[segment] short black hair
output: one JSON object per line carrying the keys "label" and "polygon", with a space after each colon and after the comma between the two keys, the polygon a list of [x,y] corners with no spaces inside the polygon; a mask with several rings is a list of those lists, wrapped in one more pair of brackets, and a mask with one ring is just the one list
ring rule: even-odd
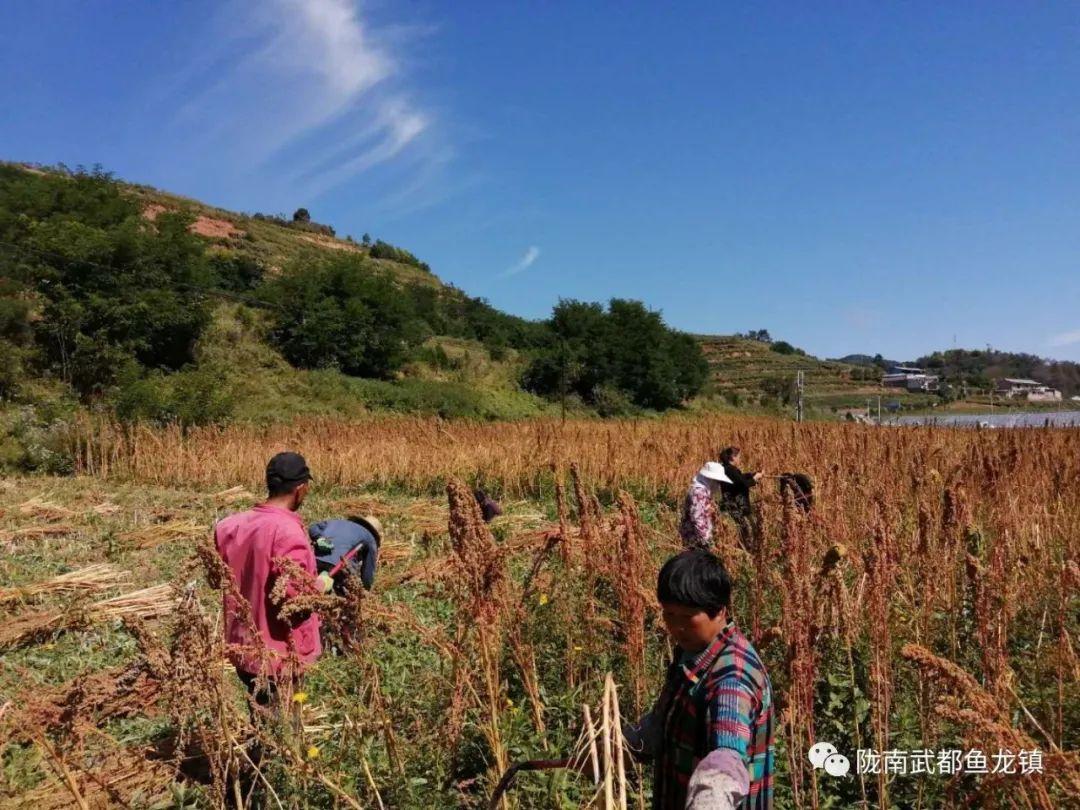
{"label": "short black hair", "polygon": [[739,455],[740,451],[740,448],[735,446],[729,446],[722,450],[719,455],[719,460],[724,463],[730,463],[735,456]]}
{"label": "short black hair", "polygon": [[279,497],[291,493],[303,484],[307,483],[307,481],[288,481],[272,480],[267,483],[268,493],[269,497]]}
{"label": "short black hair", "polygon": [[670,558],[660,570],[657,585],[657,598],[662,603],[674,603],[702,609],[713,619],[721,610],[730,609],[731,580],[720,558],[710,552],[699,549],[685,551]]}

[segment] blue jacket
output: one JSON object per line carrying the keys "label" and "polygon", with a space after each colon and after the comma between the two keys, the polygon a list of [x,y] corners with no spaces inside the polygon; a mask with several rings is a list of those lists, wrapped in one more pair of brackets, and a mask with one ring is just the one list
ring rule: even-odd
{"label": "blue jacket", "polygon": [[[328,571],[341,560],[344,555],[358,546],[363,547],[346,564],[345,568],[360,578],[365,589],[370,589],[373,583],[378,553],[378,545],[374,535],[367,527],[347,520],[335,519],[314,524],[307,529],[314,548],[317,570],[321,572]],[[339,581],[346,575],[344,570],[336,577]]]}

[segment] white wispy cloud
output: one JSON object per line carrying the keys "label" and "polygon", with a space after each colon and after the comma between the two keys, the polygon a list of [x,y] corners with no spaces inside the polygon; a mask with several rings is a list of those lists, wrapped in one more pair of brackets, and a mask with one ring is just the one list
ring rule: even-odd
{"label": "white wispy cloud", "polygon": [[374,31],[355,0],[235,0],[223,7],[215,26],[214,43],[176,86],[184,89],[186,98],[177,116],[177,124],[191,137],[192,150],[237,170],[275,169],[278,183],[312,196],[378,166],[395,160],[433,128],[434,116],[416,105],[400,60],[392,51],[401,44],[401,35]]}
{"label": "white wispy cloud", "polygon": [[1080,344],[1080,329],[1065,332],[1051,337],[1047,342],[1049,346],[1056,347],[1062,347],[1076,344]]}
{"label": "white wispy cloud", "polygon": [[356,145],[360,148],[344,158],[308,175],[307,193],[315,195],[356,175],[396,157],[429,127],[431,121],[424,113],[411,108],[400,99],[396,99],[384,105],[375,121],[375,125],[367,130]]}
{"label": "white wispy cloud", "polygon": [[533,265],[539,257],[541,252],[538,246],[533,245],[528,247],[524,254],[516,263],[499,275],[503,278],[508,277],[521,273]]}

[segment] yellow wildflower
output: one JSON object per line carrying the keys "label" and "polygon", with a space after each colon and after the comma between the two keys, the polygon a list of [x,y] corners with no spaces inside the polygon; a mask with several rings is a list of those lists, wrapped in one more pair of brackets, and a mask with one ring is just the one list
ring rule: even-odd
{"label": "yellow wildflower", "polygon": [[539,596],[538,603],[542,606],[548,604],[549,598],[546,593],[541,593]]}
{"label": "yellow wildflower", "polygon": [[317,746],[311,745],[307,750],[306,755],[309,760],[313,760],[319,758],[320,754],[320,750]]}
{"label": "yellow wildflower", "polygon": [[308,696],[306,692],[300,691],[294,694],[292,698],[293,702],[299,704],[303,704],[307,702]]}

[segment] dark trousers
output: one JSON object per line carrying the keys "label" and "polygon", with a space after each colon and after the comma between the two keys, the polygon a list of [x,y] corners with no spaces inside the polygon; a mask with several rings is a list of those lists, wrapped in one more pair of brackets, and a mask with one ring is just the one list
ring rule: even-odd
{"label": "dark trousers", "polygon": [[755,553],[756,545],[756,536],[753,515],[749,510],[731,509],[726,512],[731,518],[735,524],[738,532],[740,544],[745,551],[751,554]]}
{"label": "dark trousers", "polygon": [[263,707],[269,706],[272,700],[276,699],[277,693],[277,687],[273,680],[268,679],[265,688],[261,689],[257,689],[257,684],[258,678],[256,675],[237,669],[237,675],[256,705]]}

